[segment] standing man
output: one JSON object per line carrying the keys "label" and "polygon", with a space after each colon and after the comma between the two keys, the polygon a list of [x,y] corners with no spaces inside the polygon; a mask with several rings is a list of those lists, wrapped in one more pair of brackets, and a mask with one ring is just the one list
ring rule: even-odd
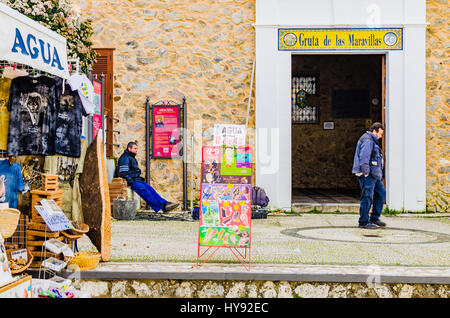
{"label": "standing man", "polygon": [[138,167],[138,163],[135,157],[139,148],[135,142],[128,142],[127,148],[118,160],[118,166],[117,175],[122,178],[126,179],[128,186],[131,186],[131,189],[137,193],[140,197],[144,199],[149,206],[156,212],[161,210],[165,213],[176,208],[179,204],[166,201],[149,185],[145,181],[140,175],[141,171]]}
{"label": "standing man", "polygon": [[[386,224],[379,219],[381,215],[384,202],[385,202],[386,192],[382,181],[383,177],[383,157],[382,150],[378,141],[383,136],[384,128],[381,123],[375,122],[366,133],[361,136],[357,144],[352,172],[357,176],[360,184],[361,192],[360,210],[359,227],[369,229],[386,226]],[[372,214],[368,216],[372,206]]]}

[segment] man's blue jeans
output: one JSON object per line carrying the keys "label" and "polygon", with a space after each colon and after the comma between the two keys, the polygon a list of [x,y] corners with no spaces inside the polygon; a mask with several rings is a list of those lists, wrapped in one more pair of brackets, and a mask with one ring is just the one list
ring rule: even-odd
{"label": "man's blue jeans", "polygon": [[[377,221],[379,218],[382,212],[383,205],[385,201],[386,193],[383,182],[369,175],[368,177],[360,176],[359,181],[361,189],[360,212],[359,225],[365,225],[371,221]],[[372,212],[369,218],[370,209],[372,206]]]}
{"label": "man's blue jeans", "polygon": [[137,193],[155,212],[157,212],[162,209],[167,201],[160,196],[151,186],[144,182],[134,181],[131,186],[131,189]]}

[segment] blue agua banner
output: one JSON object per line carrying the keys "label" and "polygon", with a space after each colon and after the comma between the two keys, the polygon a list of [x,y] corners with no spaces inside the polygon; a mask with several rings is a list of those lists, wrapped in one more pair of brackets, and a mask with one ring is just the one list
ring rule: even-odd
{"label": "blue agua banner", "polygon": [[0,60],[5,60],[12,62],[28,65],[38,70],[58,76],[66,79],[69,77],[67,57],[66,39],[58,34],[1,3],[0,4]]}

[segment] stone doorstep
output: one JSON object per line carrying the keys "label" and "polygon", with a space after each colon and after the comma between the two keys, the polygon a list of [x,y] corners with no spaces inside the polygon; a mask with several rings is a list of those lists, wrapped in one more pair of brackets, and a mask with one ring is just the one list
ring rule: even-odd
{"label": "stone doorstep", "polygon": [[309,212],[315,209],[316,210],[324,212],[334,212],[339,211],[342,213],[359,213],[359,209],[360,205],[351,203],[347,204],[326,203],[320,204],[322,203],[296,203],[292,204],[292,211],[299,213]]}
{"label": "stone doorstep", "polygon": [[[247,271],[241,264],[228,264],[206,263],[198,269],[195,263],[111,263],[102,263],[94,270],[80,272],[79,279],[110,280],[232,280],[257,281],[285,281],[308,282],[353,283],[377,282],[384,283],[427,284],[450,284],[450,267],[411,267],[391,266],[311,265],[279,265],[261,264],[251,265],[251,271]],[[73,277],[73,272],[63,271],[57,275],[68,278]],[[39,273],[38,269],[28,272],[35,277]]]}

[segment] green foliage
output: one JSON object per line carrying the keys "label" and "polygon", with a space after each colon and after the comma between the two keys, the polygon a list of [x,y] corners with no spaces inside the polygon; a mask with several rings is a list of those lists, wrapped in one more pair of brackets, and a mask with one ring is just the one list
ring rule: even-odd
{"label": "green foliage", "polygon": [[80,13],[74,9],[72,3],[68,0],[0,0],[2,2],[33,20],[37,21],[46,27],[66,38],[68,54],[69,58],[78,59],[80,63],[80,71],[86,74],[95,61],[97,56],[96,52],[92,48],[93,43],[91,39],[93,34],[92,21],[88,19],[83,21],[80,18]]}
{"label": "green foliage", "polygon": [[316,209],[316,207],[314,207],[313,210],[312,210],[306,213],[317,214],[321,214],[324,212],[321,210]]}
{"label": "green foliage", "polygon": [[426,211],[412,211],[401,209],[403,210],[397,210],[389,209],[387,206],[382,212],[383,215],[390,215],[407,214],[419,214],[432,213],[434,212]]}

